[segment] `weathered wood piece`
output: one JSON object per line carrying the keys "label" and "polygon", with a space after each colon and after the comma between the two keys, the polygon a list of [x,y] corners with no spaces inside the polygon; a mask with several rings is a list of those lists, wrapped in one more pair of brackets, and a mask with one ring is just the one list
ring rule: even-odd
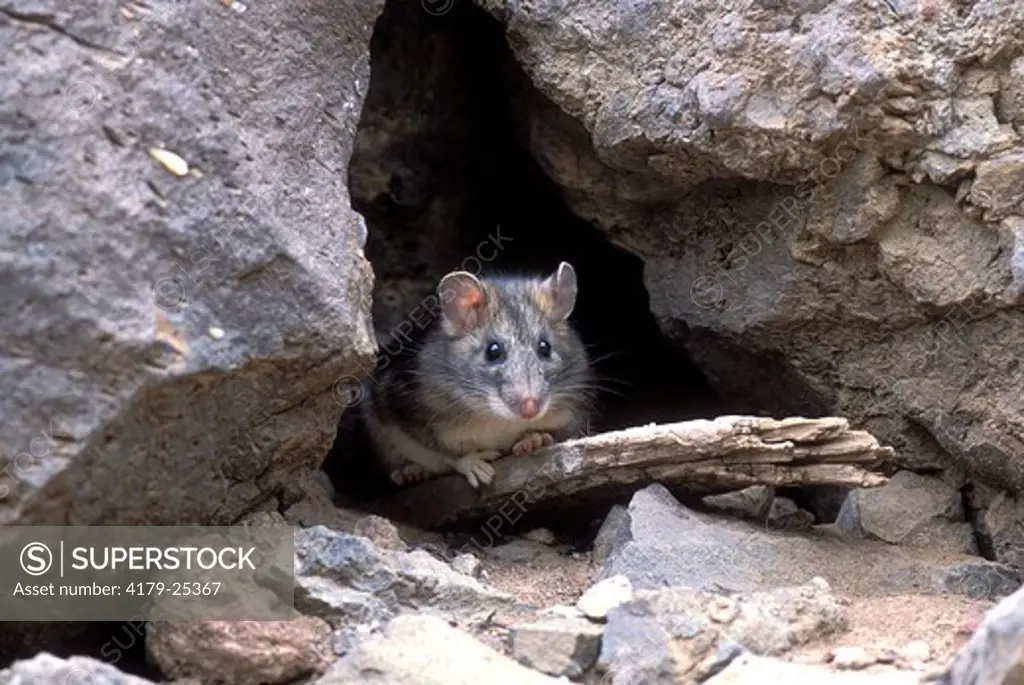
{"label": "weathered wood piece", "polygon": [[490,486],[475,490],[459,475],[444,475],[372,503],[368,509],[381,515],[408,520],[413,514],[418,527],[430,528],[491,513],[505,506],[524,507],[530,503],[550,502],[610,485],[646,484],[655,480],[666,485],[697,485],[707,488],[734,489],[759,484],[778,486],[832,485],[852,487],[873,487],[886,483],[884,476],[867,471],[895,453],[865,431],[851,430],[846,419],[837,417],[776,419],[752,416],[722,416],[712,420],[698,420],[659,425],[652,424],[590,436],[560,443],[523,457],[505,457],[494,462],[496,474]]}

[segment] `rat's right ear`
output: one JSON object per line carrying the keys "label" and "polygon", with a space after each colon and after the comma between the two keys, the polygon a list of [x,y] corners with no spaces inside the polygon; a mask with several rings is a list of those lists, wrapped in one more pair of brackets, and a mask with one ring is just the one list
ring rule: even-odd
{"label": "rat's right ear", "polygon": [[545,295],[542,306],[555,321],[562,321],[568,318],[574,309],[578,289],[576,273],[571,264],[567,262],[561,262],[556,271],[544,280],[540,286],[541,290]]}
{"label": "rat's right ear", "polygon": [[477,326],[482,321],[482,313],[488,302],[488,296],[482,284],[474,275],[464,271],[456,271],[448,274],[441,279],[437,289],[437,293],[441,302],[441,310],[445,318],[460,332],[466,332]]}

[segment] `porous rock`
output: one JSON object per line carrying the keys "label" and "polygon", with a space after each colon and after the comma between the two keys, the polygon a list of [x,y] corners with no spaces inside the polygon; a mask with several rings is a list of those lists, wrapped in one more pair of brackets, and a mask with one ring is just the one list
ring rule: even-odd
{"label": "porous rock", "polygon": [[964,4],[948,2],[863,3],[856,0],[812,4],[695,1],[609,3],[598,0],[523,3],[475,0],[503,25],[511,47],[529,82],[514,100],[526,145],[575,213],[601,228],[612,242],[642,258],[651,307],[664,333],[685,349],[723,398],[769,408],[775,415],[844,415],[896,448],[899,463],[914,470],[961,468],[974,479],[1016,494],[1024,492],[1024,422],[1019,411],[1024,374],[1017,357],[1024,340],[1024,240],[1015,228],[1022,218],[1021,43],[1024,7],[1014,0]]}
{"label": "porous rock", "polygon": [[210,685],[274,685],[322,673],[332,662],[331,627],[319,618],[302,616],[290,621],[235,621],[150,622],[146,628],[146,651],[165,675],[172,678],[194,677]]}
{"label": "porous rock", "polygon": [[396,527],[389,521],[382,517],[371,514],[362,518],[355,524],[353,532],[355,535],[365,537],[371,540],[378,548],[386,550],[404,551],[408,548],[407,544],[403,541]]}
{"label": "porous rock", "polygon": [[[7,305],[0,311],[0,344],[7,360],[0,370],[0,496],[0,523],[139,525],[228,524],[264,501],[294,499],[297,475],[313,473],[331,444],[339,414],[359,388],[345,381],[369,363],[374,347],[368,319],[372,271],[363,254],[366,224],[349,206],[346,169],[369,76],[368,43],[383,0],[344,5],[322,0],[295,3],[272,0],[240,15],[224,4],[196,0],[125,11],[119,5],[89,6],[68,0],[5,2],[5,58],[0,69],[0,132],[0,182],[6,199],[0,203],[0,247]],[[161,163],[168,152],[183,159],[189,171]]]}
{"label": "porous rock", "polygon": [[347,685],[370,682],[382,685],[477,685],[482,682],[491,685],[553,685],[564,682],[521,665],[435,617],[423,615],[399,616],[390,622],[383,633],[364,639],[316,681],[314,685]]}

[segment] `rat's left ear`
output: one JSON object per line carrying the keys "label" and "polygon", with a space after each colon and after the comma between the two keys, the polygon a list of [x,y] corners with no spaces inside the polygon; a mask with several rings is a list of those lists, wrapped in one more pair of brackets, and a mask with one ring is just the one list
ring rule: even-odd
{"label": "rat's left ear", "polygon": [[568,318],[574,309],[577,295],[577,279],[575,271],[571,264],[567,262],[561,262],[557,270],[541,283],[540,287],[549,300],[548,314],[556,321],[562,321]]}

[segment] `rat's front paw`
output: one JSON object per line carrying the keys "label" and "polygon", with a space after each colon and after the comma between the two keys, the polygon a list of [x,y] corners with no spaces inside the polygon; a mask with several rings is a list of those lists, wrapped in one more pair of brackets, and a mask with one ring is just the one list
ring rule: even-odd
{"label": "rat's front paw", "polygon": [[427,480],[431,473],[419,464],[409,463],[393,470],[390,474],[390,479],[399,487]]}
{"label": "rat's front paw", "polygon": [[473,488],[477,488],[482,484],[489,484],[492,480],[495,472],[494,468],[489,462],[501,456],[500,452],[490,451],[473,452],[455,460],[452,467],[464,476]]}
{"label": "rat's front paw", "polygon": [[511,451],[513,455],[520,456],[527,454],[535,450],[554,444],[554,439],[552,435],[548,433],[529,433],[513,445]]}

